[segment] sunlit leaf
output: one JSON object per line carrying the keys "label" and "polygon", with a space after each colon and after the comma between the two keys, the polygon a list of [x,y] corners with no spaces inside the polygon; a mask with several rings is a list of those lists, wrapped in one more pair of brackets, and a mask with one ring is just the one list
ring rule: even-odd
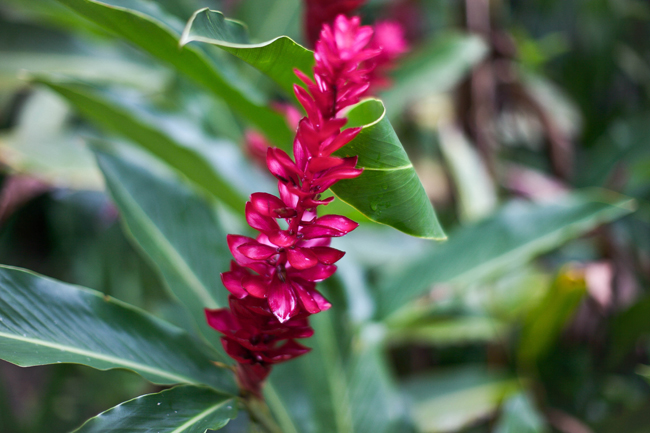
{"label": "sunlit leaf", "polygon": [[221,391],[237,393],[231,371],[217,367],[211,362],[219,360],[218,355],[206,346],[200,344],[183,331],[142,311],[95,291],[63,283],[18,268],[0,267],[0,356],[5,360],[21,366],[29,366],[60,363],[77,363],[103,370],[117,368],[133,370],[154,383],[163,384],[185,383],[190,384],[205,384]]}
{"label": "sunlit leaf", "polygon": [[502,412],[494,430],[495,433],[544,433],[548,431],[543,416],[534,406],[534,402],[526,393],[518,393],[506,400],[502,407]]}
{"label": "sunlit leaf", "polygon": [[575,310],[586,293],[586,286],[584,272],[579,269],[568,268],[561,270],[557,278],[541,301],[527,316],[522,330],[519,348],[519,359],[523,364],[531,365],[548,351],[563,329],[574,314]]}
{"label": "sunlit leaf", "polygon": [[228,19],[220,12],[205,8],[195,12],[188,22],[182,35],[180,43],[184,45],[194,41],[201,42],[214,45],[238,57],[256,68],[271,78],[289,94],[293,96],[293,83],[300,83],[293,71],[296,68],[310,75],[314,64],[314,57],[313,52],[298,44],[289,37],[281,36],[272,40],[254,44],[249,41],[247,28],[240,22]]}
{"label": "sunlit leaf", "polygon": [[154,394],[144,395],[123,403],[104,412],[86,421],[75,433],[126,433],[154,431],[158,433],[205,433],[207,429],[217,430],[225,426],[237,413],[237,403],[233,396],[216,392],[208,388],[189,386],[179,386]]}
{"label": "sunlit leaf", "polygon": [[456,431],[494,412],[502,400],[518,390],[520,386],[519,381],[515,378],[511,378],[502,372],[486,371],[484,367],[473,366],[445,370],[434,374],[418,375],[411,378],[403,385],[403,389],[409,400],[409,407],[413,418],[419,431],[430,433]]}
{"label": "sunlit leaf", "polygon": [[209,161],[209,155],[213,149],[206,143],[188,142],[178,132],[186,128],[199,127],[192,124],[187,125],[172,116],[164,117],[148,112],[146,108],[129,102],[125,96],[123,101],[112,92],[77,82],[71,82],[40,77],[34,81],[44,84],[62,96],[84,116],[101,127],[131,140],[158,157],[209,192],[236,212],[243,212],[244,197],[232,185],[229,181],[225,180]]}
{"label": "sunlit leaf", "polygon": [[553,203],[540,204],[515,201],[505,206],[492,216],[472,225],[461,227],[451,234],[449,242],[439,245],[434,245],[417,260],[402,271],[386,277],[379,287],[379,317],[385,317],[394,313],[414,298],[427,292],[433,285],[443,283],[468,283],[524,263],[537,255],[555,248],[570,239],[578,236],[603,223],[613,220],[631,212],[634,208],[634,201],[624,197],[594,191],[571,194]]}
{"label": "sunlit leaf", "polygon": [[176,18],[165,13],[153,2],[114,0],[59,0],[59,1],[106,30],[113,32],[184,74],[227,102],[234,111],[264,132],[267,137],[278,146],[282,146],[291,141],[291,133],[283,117],[260,102],[254,100],[232,75],[232,71],[224,72],[225,65],[216,65],[206,53],[194,46],[190,46],[179,49],[178,44],[183,24]]}
{"label": "sunlit leaf", "polygon": [[371,220],[393,227],[410,235],[430,239],[442,240],[446,237],[437,219],[435,212],[411,163],[389,121],[385,116],[385,109],[380,100],[369,99],[355,106],[348,114],[350,127],[362,126],[362,130],[353,141],[335,153],[338,156],[359,156],[358,166],[365,170],[358,178],[339,181],[332,189],[337,197],[354,207]]}

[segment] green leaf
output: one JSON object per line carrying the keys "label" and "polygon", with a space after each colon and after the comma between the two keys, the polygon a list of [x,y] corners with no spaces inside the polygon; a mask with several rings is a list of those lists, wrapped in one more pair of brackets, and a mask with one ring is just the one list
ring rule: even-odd
{"label": "green leaf", "polygon": [[410,264],[402,271],[386,277],[379,287],[378,300],[378,316],[384,318],[395,313],[408,302],[425,293],[435,284],[446,283],[468,283],[520,265],[540,254],[553,249],[570,239],[578,236],[603,223],[611,221],[631,212],[635,206],[633,200],[603,191],[593,191],[571,194],[552,204],[529,203],[518,201],[511,202],[492,216],[475,224],[459,228],[451,234],[448,243],[433,246],[415,262]]}
{"label": "green leaf", "polygon": [[522,392],[511,397],[503,404],[502,413],[494,430],[495,433],[543,433],[548,431],[542,415],[536,408],[533,401],[527,394]]}
{"label": "green leaf", "polygon": [[519,381],[515,378],[511,378],[501,372],[485,371],[484,367],[476,367],[472,366],[451,369],[434,374],[415,376],[404,383],[403,390],[410,400],[409,406],[414,421],[419,431],[428,432],[439,432],[456,431],[486,416],[495,411],[502,400],[519,389]]}
{"label": "green leaf", "polygon": [[210,147],[204,143],[184,143],[183,138],[175,136],[173,130],[185,130],[193,125],[185,125],[181,121],[170,116],[166,118],[156,118],[154,114],[139,105],[122,101],[118,96],[119,92],[101,89],[77,82],[68,82],[39,76],[34,81],[44,84],[62,96],[84,116],[101,127],[131,140],[158,157],[212,194],[236,212],[242,213],[245,199],[230,183],[222,178],[208,161]]}
{"label": "green leaf", "polygon": [[616,365],[634,347],[638,340],[644,336],[650,335],[650,321],[647,320],[650,315],[650,297],[646,296],[638,301],[626,310],[617,315],[613,321],[611,329],[612,337],[610,353],[610,361],[612,365]]}
{"label": "green leaf", "polygon": [[218,67],[205,52],[193,46],[179,48],[178,41],[182,24],[176,19],[166,14],[153,2],[114,0],[99,1],[95,0],[58,0],[62,3],[101,27],[113,32],[184,74],[222,99],[236,112],[261,130],[276,145],[285,146],[292,141],[292,134],[282,116],[261,103],[254,101],[238,83],[241,77],[229,77],[234,73],[223,70],[227,67],[222,61]]}
{"label": "green leaf", "polygon": [[554,342],[559,336],[565,326],[572,316],[587,291],[584,273],[578,269],[572,269],[568,264],[560,273],[544,297],[534,310],[528,313],[522,330],[518,355],[521,362],[525,365],[530,366],[548,352]]}
{"label": "green leaf", "polygon": [[0,274],[0,356],[5,360],[20,366],[30,366],[60,363],[72,363],[83,364],[100,370],[122,368],[134,371],[156,384],[205,384],[224,392],[237,393],[231,371],[215,366],[210,360],[220,360],[215,352],[208,352],[208,347],[200,344],[185,332],[136,308],[95,291],[63,283],[20,269],[1,266]]}
{"label": "green leaf", "polygon": [[75,433],[142,433],[154,431],[158,433],[204,433],[208,429],[217,430],[223,427],[237,415],[237,403],[233,396],[220,393],[208,388],[189,386],[178,386],[159,393],[144,395],[118,405],[86,421]]}
{"label": "green leaf", "polygon": [[[360,340],[354,350],[348,368],[347,374],[349,378],[349,402],[352,413],[354,429],[355,433],[400,433],[404,431],[399,424],[405,416],[403,404],[390,372],[383,348],[379,343],[379,336],[366,337],[362,334]],[[366,334],[373,334],[375,330],[371,327],[366,329]]]}
{"label": "green leaf", "polygon": [[359,155],[358,166],[364,168],[364,172],[358,178],[340,181],[331,188],[336,196],[356,209],[373,221],[390,226],[410,235],[429,239],[442,240],[446,237],[438,221],[434,210],[414,169],[394,130],[385,115],[386,111],[380,100],[370,99],[357,104],[348,114],[348,127],[360,126],[363,128],[354,140],[335,153],[342,157]]}
{"label": "green leaf", "polygon": [[219,334],[207,325],[203,309],[227,306],[227,292],[221,283],[220,272],[228,270],[231,256],[226,244],[226,235],[217,220],[214,212],[202,198],[168,174],[157,173],[133,160],[96,150],[97,159],[112,197],[119,208],[128,232],[145,254],[159,270],[172,293],[188,308],[203,336],[220,348]]}
{"label": "green leaf", "polygon": [[392,74],[393,80],[393,86],[381,94],[381,96],[392,116],[402,113],[407,104],[418,100],[427,95],[446,92],[452,89],[465,78],[472,68],[482,60],[487,53],[487,46],[479,37],[460,34],[449,34],[443,37],[438,36],[429,43],[421,47],[400,62],[399,68]]}
{"label": "green leaf", "polygon": [[412,344],[441,346],[474,343],[483,343],[497,341],[503,336],[507,328],[506,324],[494,318],[485,316],[463,316],[451,318],[440,318],[428,320],[422,323],[417,323],[391,330],[388,336],[389,343],[402,345],[407,344]]}
{"label": "green leaf", "polygon": [[183,32],[180,42],[182,46],[194,41],[205,43],[216,46],[234,55],[248,63],[275,81],[288,95],[293,95],[293,85],[300,82],[292,70],[297,68],[311,76],[315,60],[313,52],[305,48],[286,36],[281,36],[269,41],[253,44],[249,42],[247,29],[241,22],[228,19],[220,12],[205,8],[195,12],[188,22]]}

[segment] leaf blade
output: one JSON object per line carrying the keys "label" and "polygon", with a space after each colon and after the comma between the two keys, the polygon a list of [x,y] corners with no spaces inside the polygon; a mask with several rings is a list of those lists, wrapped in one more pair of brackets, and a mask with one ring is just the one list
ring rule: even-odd
{"label": "leaf blade", "polygon": [[340,199],[356,209],[373,221],[390,226],[410,235],[427,239],[444,240],[446,237],[433,208],[415,171],[395,132],[386,116],[386,109],[380,100],[370,99],[357,104],[348,114],[349,126],[361,126],[362,130],[350,143],[334,154],[341,157],[354,156],[360,157],[356,166],[364,168],[364,172],[358,178],[340,181],[332,187],[332,191]]}
{"label": "leaf blade", "polygon": [[214,45],[240,58],[271,78],[288,94],[293,96],[293,84],[301,83],[292,70],[298,69],[310,75],[314,64],[313,52],[302,46],[286,36],[281,36],[261,43],[253,44],[248,41],[247,31],[244,25],[237,21],[227,19],[221,12],[204,8],[195,12],[187,23],[180,40],[180,45],[184,46],[192,42],[199,42]]}
{"label": "leaf blade", "polygon": [[52,79],[42,76],[32,80],[52,89],[74,106],[78,112],[107,131],[119,134],[131,140],[158,157],[183,174],[237,212],[242,212],[244,198],[231,184],[220,176],[209,163],[205,156],[208,150],[195,145],[191,146],[179,141],[155,124],[135,107],[121,103],[109,93],[85,84]]}
{"label": "leaf blade", "polygon": [[192,339],[183,331],[136,308],[91,290],[63,283],[17,268],[0,266],[0,352],[3,359],[20,366],[31,366],[58,363],[78,363],[102,370],[117,368],[133,370],[154,383],[163,384],[185,383],[203,384],[232,393],[237,392],[231,373],[213,366],[211,359],[218,359],[218,355]]}
{"label": "leaf blade", "polygon": [[124,432],[143,432],[153,430],[162,433],[204,433],[207,429],[218,430],[227,424],[229,420],[234,418],[237,413],[236,400],[231,396],[213,391],[207,388],[191,386],[178,386],[158,393],[144,395],[120,404],[86,421],[75,433]]}
{"label": "leaf blade", "polygon": [[95,150],[100,168],[105,177],[108,188],[123,217],[123,221],[136,243],[161,273],[170,290],[189,310],[200,332],[207,340],[220,347],[219,334],[207,325],[204,315],[204,308],[216,308],[227,305],[227,292],[221,286],[220,272],[227,270],[230,258],[225,235],[214,214],[205,201],[179,182],[154,173],[131,160],[104,152]]}
{"label": "leaf blade", "polygon": [[[434,247],[422,254],[422,258],[391,278],[384,281],[379,287],[378,316],[384,319],[394,314],[410,300],[424,293],[433,285],[439,283],[463,283],[495,273],[507,267],[527,260],[591,229],[602,223],[610,221],[634,210],[634,201],[627,198],[596,191],[569,195],[555,204],[525,204],[521,202],[513,202],[490,217],[475,224],[458,229],[446,244]],[[482,240],[477,244],[476,239]]]}
{"label": "leaf blade", "polygon": [[116,0],[101,1],[97,0],[57,0],[81,15],[103,28],[113,32],[146,51],[153,56],[173,67],[227,102],[233,110],[263,131],[268,138],[278,146],[284,146],[291,141],[291,133],[282,116],[264,105],[255,101],[242,89],[216,66],[203,51],[195,47],[185,47],[179,50],[178,45],[181,23],[168,16],[152,3],[145,3],[135,0],[128,3],[130,7],[122,7],[123,2]]}

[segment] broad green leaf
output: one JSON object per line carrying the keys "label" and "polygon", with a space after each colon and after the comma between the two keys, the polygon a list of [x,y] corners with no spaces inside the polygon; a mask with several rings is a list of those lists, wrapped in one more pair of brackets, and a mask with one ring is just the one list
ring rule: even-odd
{"label": "broad green leaf", "polygon": [[231,393],[237,393],[231,371],[216,367],[211,361],[221,361],[215,352],[208,351],[208,347],[200,344],[185,332],[140,310],[95,291],[63,283],[20,269],[0,266],[0,356],[5,360],[21,366],[30,366],[60,363],[77,363],[103,370],[117,368],[132,370],[158,385],[180,383],[208,385],[218,390]]}
{"label": "broad green leaf", "polygon": [[[364,337],[363,332],[352,354],[347,371],[349,379],[348,388],[350,406],[352,414],[354,429],[355,433],[400,433],[404,431],[400,424],[405,416],[403,403],[391,376],[386,356],[379,342],[379,335]],[[371,327],[367,328],[365,334],[379,334]]]}
{"label": "broad green leaf", "polygon": [[172,293],[188,308],[203,336],[220,348],[219,334],[207,325],[203,309],[227,306],[227,292],[220,281],[220,272],[228,270],[231,257],[226,241],[226,235],[216,218],[214,211],[201,197],[172,177],[157,173],[132,160],[96,150],[97,159],[112,197],[119,208],[128,232],[145,254],[159,270]]}
{"label": "broad green leaf", "polygon": [[40,77],[34,81],[44,84],[62,96],[84,116],[101,127],[131,140],[158,157],[202,187],[236,212],[242,213],[245,199],[229,182],[222,178],[208,160],[210,146],[204,143],[186,143],[173,132],[175,127],[177,131],[194,126],[184,124],[173,117],[163,118],[156,118],[154,114],[147,112],[145,108],[118,98],[116,92],[111,92],[77,82],[70,82]]}
{"label": "broad green leaf", "polygon": [[217,430],[223,427],[237,415],[237,402],[233,396],[217,392],[208,388],[192,386],[178,386],[158,393],[144,395],[118,405],[86,421],[75,433],[143,433],[147,432],[168,433],[205,433],[208,429]]}
{"label": "broad green leaf", "polygon": [[507,324],[493,318],[485,316],[462,316],[460,317],[432,319],[391,330],[387,337],[389,343],[401,345],[408,344],[423,344],[440,346],[497,341],[503,336],[507,328]]}
{"label": "broad green leaf", "polygon": [[650,317],[650,297],[645,297],[634,304],[629,308],[616,316],[613,321],[611,331],[610,362],[615,365],[633,348],[639,339],[646,335],[650,335],[650,322],[647,317]]}
{"label": "broad green leaf", "polygon": [[465,78],[472,68],[482,60],[487,53],[487,46],[479,37],[460,34],[450,34],[443,37],[437,36],[434,40],[418,49],[402,60],[398,69],[392,74],[393,84],[390,88],[381,94],[381,98],[389,109],[389,117],[402,113],[407,104],[420,99],[424,96],[448,91],[452,89]]}
{"label": "broad green leaf", "polygon": [[314,64],[314,53],[287,37],[281,36],[272,40],[254,44],[249,42],[247,29],[242,23],[225,18],[222,13],[205,8],[195,12],[188,22],[182,35],[180,42],[182,46],[194,41],[214,45],[240,58],[271,78],[289,94],[293,96],[293,85],[300,82],[292,70],[296,68],[311,75]]}
{"label": "broad green leaf", "polygon": [[182,25],[178,20],[164,13],[155,3],[138,0],[127,1],[123,0],[58,0],[78,13],[103,28],[117,34],[190,78],[227,102],[231,108],[258,128],[274,143],[279,146],[285,146],[292,141],[291,133],[283,117],[261,103],[253,100],[238,83],[237,77],[230,77],[231,73],[223,71],[225,65],[216,65],[205,52],[194,46],[190,46],[179,49],[178,42]]}
{"label": "broad green leaf", "polygon": [[334,306],[328,311],[312,316],[310,322],[315,331],[314,336],[304,343],[313,349],[309,354],[304,356],[298,361],[308,393],[313,407],[312,412],[315,423],[313,431],[317,433],[335,432],[340,433],[354,433],[353,415],[350,405],[348,378],[346,373],[344,359],[339,347],[340,342],[336,340],[342,336],[336,334],[333,315],[338,307]]}
{"label": "broad green leaf", "polygon": [[427,292],[433,285],[443,283],[468,283],[520,265],[540,254],[553,249],[570,239],[578,236],[600,225],[629,213],[634,209],[634,200],[601,191],[591,191],[568,195],[552,204],[529,203],[518,201],[511,202],[492,216],[472,225],[461,227],[451,234],[448,243],[433,246],[415,262],[410,264],[402,271],[386,277],[379,287],[378,299],[379,307],[378,316],[383,318],[393,314],[414,298]]}
{"label": "broad green leaf", "polygon": [[526,365],[530,366],[547,352],[558,337],[572,316],[587,291],[584,272],[579,269],[573,269],[567,265],[560,273],[537,307],[527,315],[521,334],[519,349],[519,361]]}
{"label": "broad green leaf", "polygon": [[18,173],[27,174],[52,185],[65,188],[90,189],[100,190],[103,186],[101,176],[94,163],[92,154],[76,137],[73,130],[67,126],[67,119],[71,113],[65,103],[56,95],[47,89],[38,89],[32,93],[24,103],[15,125],[9,132],[0,134],[0,149],[5,163]]}
{"label": "broad green leaf", "polygon": [[543,433],[548,431],[543,417],[535,407],[533,401],[527,394],[522,392],[515,395],[506,400],[502,407],[502,412],[494,430],[495,433]]}
{"label": "broad green leaf", "polygon": [[385,117],[386,111],[380,100],[370,99],[357,104],[348,114],[349,127],[361,126],[363,128],[354,140],[335,153],[342,157],[359,155],[358,166],[365,170],[358,178],[340,181],[331,188],[336,196],[356,209],[373,221],[390,226],[410,235],[429,239],[442,240],[446,237],[437,219],[435,212],[411,163],[388,119]]}
{"label": "broad green leaf", "polygon": [[414,421],[419,431],[428,433],[456,431],[494,412],[502,400],[518,390],[520,386],[519,381],[499,372],[488,372],[482,367],[471,366],[441,371],[435,374],[419,375],[411,378],[404,384],[403,389],[410,401],[409,406]]}

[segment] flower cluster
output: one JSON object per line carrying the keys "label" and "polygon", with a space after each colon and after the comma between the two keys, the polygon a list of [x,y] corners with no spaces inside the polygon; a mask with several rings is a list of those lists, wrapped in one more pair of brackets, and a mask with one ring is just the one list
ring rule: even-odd
{"label": "flower cluster", "polygon": [[291,359],[310,350],[294,340],[311,336],[313,332],[308,323],[308,316],[328,309],[331,305],[316,288],[316,283],[325,280],[336,271],[336,263],[345,253],[329,246],[331,238],[343,236],[359,225],[346,217],[335,215],[317,216],[316,207],[329,203],[334,197],[322,198],[321,194],[339,180],[357,177],[363,170],[356,168],[357,157],[339,158],[331,154],[351,141],[359,133],[360,128],[342,129],[348,119],[337,117],[341,110],[357,102],[369,85],[367,76],[370,70],[358,66],[378,54],[379,50],[367,48],[374,32],[371,27],[361,26],[358,17],[349,19],[340,15],[331,27],[325,24],[315,50],[314,80],[300,71],[294,71],[307,88],[296,85],[294,89],[297,98],[307,114],[299,123],[293,145],[294,161],[285,151],[269,147],[266,157],[267,168],[278,180],[279,197],[265,193],[253,193],[245,207],[247,223],[260,233],[255,239],[238,235],[228,235],[228,244],[234,258],[229,271],[222,274],[223,285],[230,291],[230,309],[206,310],[208,324],[223,334],[222,343],[227,353],[238,362],[237,375],[242,389],[257,395],[273,364]]}

